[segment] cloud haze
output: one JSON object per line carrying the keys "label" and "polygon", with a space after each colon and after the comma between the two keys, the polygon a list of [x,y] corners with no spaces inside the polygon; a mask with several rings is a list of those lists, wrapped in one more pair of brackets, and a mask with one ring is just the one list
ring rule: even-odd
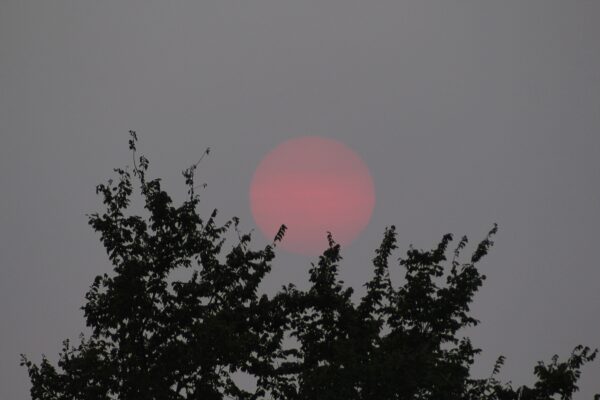
{"label": "cloud haze", "polygon": [[[433,246],[444,233],[467,234],[476,242],[497,222],[501,225],[494,249],[482,265],[488,279],[475,300],[474,313],[483,323],[472,332],[474,344],[484,349],[475,371],[487,377],[498,354],[508,356],[503,377],[517,384],[530,382],[534,363],[557,352],[565,356],[577,343],[600,346],[598,241],[600,221],[600,54],[598,50],[600,2],[528,1],[302,1],[94,2],[4,0],[0,6],[0,183],[0,399],[28,399],[26,371],[18,366],[19,353],[56,355],[64,338],[75,338],[84,328],[80,306],[92,278],[110,268],[102,246],[87,224],[85,214],[100,209],[94,185],[111,176],[112,168],[128,164],[127,130],[138,130],[141,151],[151,160],[151,173],[162,177],[169,191],[185,196],[181,172],[209,146],[214,150],[201,164],[199,176],[207,185],[202,206],[208,212],[217,206],[223,216],[239,216],[246,231],[254,228],[247,195],[252,174],[262,157],[278,143],[295,136],[316,135],[338,139],[357,151],[369,166],[378,192],[373,218],[360,238],[343,252],[342,279],[358,288],[370,275],[369,262],[387,224],[398,226],[400,248]],[[281,253],[269,283],[271,290],[288,281],[304,282],[310,258]],[[584,369],[580,399],[599,391],[600,364]]]}

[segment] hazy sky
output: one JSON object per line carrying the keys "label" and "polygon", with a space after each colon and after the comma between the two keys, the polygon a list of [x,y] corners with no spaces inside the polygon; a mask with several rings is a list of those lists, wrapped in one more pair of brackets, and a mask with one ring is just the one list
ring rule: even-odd
{"label": "hazy sky", "polygon": [[[502,377],[516,384],[531,383],[534,363],[555,353],[566,356],[577,343],[600,346],[600,304],[598,248],[600,241],[600,1],[449,1],[262,0],[146,1],[46,1],[0,0],[0,380],[0,399],[28,399],[27,372],[18,365],[22,351],[38,361],[43,352],[54,359],[64,338],[75,338],[84,328],[82,300],[94,276],[111,268],[96,234],[88,226],[85,214],[102,209],[93,188],[131,160],[127,147],[127,130],[138,130],[141,151],[151,160],[151,174],[162,177],[168,190],[181,200],[185,190],[180,171],[198,159],[208,145],[214,151],[201,164],[200,179],[208,183],[202,207],[208,211],[217,206],[223,217],[239,215],[244,229],[254,228],[248,202],[248,185],[260,158],[280,142],[300,135],[318,135],[341,140],[361,155],[371,170],[378,198],[372,220],[360,238],[343,252],[342,279],[358,288],[371,274],[370,261],[387,225],[396,224],[402,252],[412,243],[419,248],[433,247],[444,233],[467,234],[475,243],[497,222],[501,225],[494,249],[481,265],[488,279],[475,300],[473,312],[483,323],[471,332],[474,344],[485,349],[474,371],[487,376],[498,354],[508,356]],[[305,281],[310,258],[280,253],[268,285]],[[599,391],[600,362],[583,370],[581,400]],[[256,234],[257,246],[265,240]]]}

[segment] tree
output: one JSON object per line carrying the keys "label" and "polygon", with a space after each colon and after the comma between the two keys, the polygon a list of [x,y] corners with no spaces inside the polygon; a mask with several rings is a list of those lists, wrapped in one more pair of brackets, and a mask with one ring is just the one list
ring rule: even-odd
{"label": "tree", "polygon": [[[194,178],[198,162],[183,172],[188,191],[186,200],[177,207],[161,186],[161,179],[147,179],[149,163],[145,156],[136,157],[137,134],[131,130],[129,145],[133,155],[133,170],[115,169],[119,181],[96,186],[105,206],[104,212],[89,215],[89,224],[98,232],[115,270],[96,277],[87,294],[83,312],[91,333],[75,346],[65,340],[56,367],[44,356],[38,365],[22,357],[32,382],[31,395],[34,400],[67,399],[162,399],[284,399],[288,400],[369,399],[495,399],[499,400],[572,399],[582,366],[597,355],[587,347],[577,346],[567,360],[561,362],[556,355],[549,364],[539,363],[534,370],[537,380],[531,387],[514,388],[496,379],[504,358],[500,356],[488,379],[473,379],[469,370],[480,349],[474,348],[469,339],[460,335],[462,329],[479,323],[468,313],[473,297],[485,278],[475,266],[491,247],[496,224],[478,246],[467,262],[459,261],[468,239],[464,236],[446,258],[453,237],[448,233],[434,249],[427,251],[410,248],[399,264],[406,271],[403,285],[394,285],[389,275],[389,260],[397,247],[395,226],[388,227],[373,260],[374,272],[359,303],[352,301],[353,290],[338,279],[340,248],[329,233],[328,246],[310,270],[308,290],[302,290],[290,284],[273,296],[261,295],[258,287],[271,268],[277,244],[283,240],[286,228],[283,224],[271,244],[260,250],[250,249],[251,235],[239,231],[237,217],[217,225],[215,209],[207,219],[198,214],[199,201]],[[129,213],[135,182],[139,187],[147,217]],[[234,378],[241,372],[256,380],[256,389],[244,389]],[[227,252],[224,246],[233,235],[235,244]]]}

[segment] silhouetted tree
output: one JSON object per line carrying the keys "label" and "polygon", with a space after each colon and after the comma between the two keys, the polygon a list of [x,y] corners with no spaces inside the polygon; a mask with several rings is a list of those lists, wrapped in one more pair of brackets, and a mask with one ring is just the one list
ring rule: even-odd
{"label": "silhouetted tree", "polygon": [[[283,239],[286,229],[283,225],[270,245],[256,251],[250,248],[251,235],[239,232],[237,217],[217,225],[216,210],[206,219],[198,214],[199,197],[195,191],[194,175],[198,162],[183,172],[188,192],[186,200],[177,208],[157,179],[147,179],[148,161],[144,156],[136,158],[136,133],[131,131],[130,147],[134,158],[132,174],[126,169],[115,169],[119,181],[96,186],[106,211],[89,215],[89,224],[99,233],[115,271],[95,277],[82,308],[91,333],[75,346],[65,341],[56,367],[45,357],[36,365],[23,356],[32,383],[31,395],[34,400],[67,399],[177,400],[186,399],[273,399],[298,400],[473,399],[505,400],[572,399],[583,363],[593,360],[597,352],[578,345],[565,362],[554,356],[550,364],[540,363],[533,369],[538,381],[532,386],[515,388],[496,379],[505,358],[499,357],[488,379],[472,379],[469,369],[480,350],[473,347],[469,339],[459,335],[462,329],[479,323],[468,313],[473,297],[485,278],[475,266],[487,254],[497,229],[495,225],[467,262],[460,262],[460,254],[468,242],[465,236],[457,243],[449,262],[446,257],[453,235],[447,234],[431,252],[410,248],[400,262],[405,272],[403,285],[393,285],[389,272],[389,261],[397,245],[394,225],[387,229],[373,261],[374,273],[359,304],[352,301],[353,290],[338,279],[340,248],[328,234],[328,247],[311,268],[308,289],[302,290],[290,284],[273,296],[259,294],[259,286],[271,267],[276,245]],[[128,213],[134,187],[132,181],[138,182],[147,217]],[[240,372],[256,380],[256,389],[245,389],[235,380]],[[224,244],[234,234],[232,250],[224,251]]]}

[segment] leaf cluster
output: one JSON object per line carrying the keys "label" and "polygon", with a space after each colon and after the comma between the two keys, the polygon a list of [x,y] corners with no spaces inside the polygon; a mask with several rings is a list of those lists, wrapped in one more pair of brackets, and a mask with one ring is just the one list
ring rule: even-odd
{"label": "leaf cluster", "polygon": [[[365,286],[365,295],[357,302],[353,301],[353,289],[339,279],[340,247],[329,233],[327,248],[309,271],[309,287],[303,291],[290,283],[273,296],[260,293],[259,286],[271,269],[277,244],[284,239],[286,227],[282,226],[272,243],[256,251],[250,247],[251,235],[240,233],[237,217],[218,225],[216,209],[207,219],[198,214],[199,199],[194,178],[198,162],[183,172],[189,196],[178,207],[162,187],[160,179],[147,179],[148,158],[136,156],[137,135],[132,131],[129,146],[133,156],[133,172],[116,168],[117,180],[96,186],[106,210],[89,215],[89,223],[98,234],[115,269],[96,278],[89,289],[83,309],[90,336],[81,336],[77,347],[65,340],[56,367],[45,356],[38,365],[23,357],[32,384],[31,395],[34,400],[66,399],[117,399],[206,400],[237,399],[325,400],[402,399],[495,399],[499,400],[572,399],[582,366],[595,358],[597,352],[579,345],[563,363],[555,356],[549,364],[540,363],[533,369],[538,381],[531,387],[514,388],[496,379],[505,358],[500,357],[488,379],[473,379],[469,371],[479,350],[460,332],[479,322],[470,315],[470,304],[485,278],[475,266],[490,250],[497,228],[495,224],[465,263],[460,260],[468,238],[462,237],[450,252],[453,236],[447,233],[436,247],[428,251],[411,248],[397,262],[404,272],[403,285],[394,285],[390,277],[390,264],[398,244],[395,226],[387,228],[373,259],[373,276]],[[139,187],[147,217],[129,213],[135,184]],[[244,388],[235,377],[244,373],[256,381],[253,389]],[[236,239],[232,246],[227,240],[233,232]]]}

